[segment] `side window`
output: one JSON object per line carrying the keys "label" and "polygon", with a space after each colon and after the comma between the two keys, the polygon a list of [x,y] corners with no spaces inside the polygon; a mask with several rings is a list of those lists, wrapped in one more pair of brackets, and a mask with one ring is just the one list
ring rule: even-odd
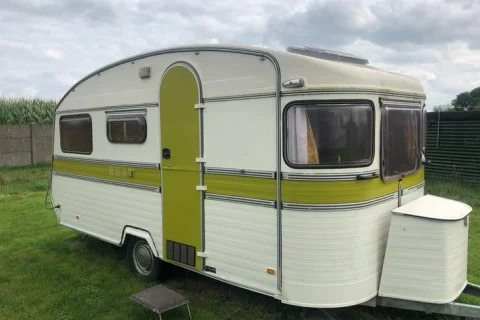
{"label": "side window", "polygon": [[107,138],[109,142],[114,143],[127,143],[140,144],[145,142],[147,135],[147,126],[145,116],[140,114],[135,114],[129,115],[125,114],[123,115],[117,115],[107,116]]}
{"label": "side window", "polygon": [[419,107],[391,106],[385,106],[382,115],[382,176],[385,181],[396,179],[414,172],[421,167],[423,131],[422,133],[422,112]]}
{"label": "side window", "polygon": [[92,131],[92,120],[89,114],[81,114],[77,115],[69,115],[60,117],[59,123],[60,125],[60,143],[62,152],[67,153],[87,154],[91,154],[93,150]]}
{"label": "side window", "polygon": [[374,115],[373,106],[367,102],[359,103],[343,103],[314,102],[306,104],[290,105],[286,112],[286,162],[293,167],[352,167],[369,165],[373,160]]}

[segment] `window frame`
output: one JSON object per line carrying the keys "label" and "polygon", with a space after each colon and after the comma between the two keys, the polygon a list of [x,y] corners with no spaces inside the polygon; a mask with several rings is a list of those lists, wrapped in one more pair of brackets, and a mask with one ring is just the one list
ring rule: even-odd
{"label": "window frame", "polygon": [[[60,146],[62,153],[74,154],[91,155],[93,152],[93,121],[91,115],[88,113],[81,113],[79,114],[72,114],[64,115],[60,116],[59,121],[59,130],[60,142]],[[62,125],[62,120],[66,118],[78,118],[81,117],[88,117],[90,124],[90,138],[91,150],[90,152],[68,151],[64,150],[63,142]]]}
{"label": "window frame", "polygon": [[[373,101],[368,99],[335,99],[327,100],[314,99],[310,100],[295,100],[286,104],[282,113],[282,134],[283,138],[282,147],[283,148],[282,155],[284,161],[287,166],[293,169],[334,169],[357,168],[363,168],[371,166],[374,163],[376,146],[375,142],[376,132],[376,123],[375,106]],[[287,139],[288,132],[287,123],[287,111],[294,106],[309,105],[313,104],[322,106],[332,106],[337,105],[337,107],[341,109],[341,105],[355,106],[356,105],[367,105],[371,108],[372,114],[371,122],[372,126],[371,135],[371,154],[369,163],[359,164],[332,165],[330,164],[326,165],[316,164],[295,164],[288,160]]]}
{"label": "window frame", "polygon": [[428,129],[428,113],[425,107],[425,104],[423,104],[422,111],[422,147],[422,152],[425,157],[426,154],[427,139]]}
{"label": "window frame", "polygon": [[[414,174],[420,170],[422,165],[421,155],[423,154],[422,150],[423,130],[423,112],[422,105],[418,103],[418,107],[416,106],[415,101],[397,101],[392,100],[392,102],[385,105],[380,98],[381,117],[380,134],[381,141],[380,144],[380,174],[383,181],[386,182],[397,181],[413,174]],[[420,129],[418,140],[420,141],[419,145],[420,149],[420,161],[415,162],[415,168],[412,170],[390,176],[386,176],[385,172],[386,168],[385,163],[386,160],[385,155],[385,136],[386,114],[388,108],[396,110],[417,110],[420,114],[420,121],[419,125]],[[419,164],[417,167],[417,162]],[[396,101],[398,104],[395,104]]]}
{"label": "window frame", "polygon": [[[142,113],[135,112],[130,114],[126,113],[118,114],[107,114],[105,123],[106,125],[106,136],[109,143],[114,144],[134,144],[132,145],[138,144],[140,145],[145,143],[147,139],[147,122],[146,115]],[[110,123],[114,121],[134,121],[139,119],[144,122],[145,130],[141,142],[135,141],[114,141],[111,136]]]}

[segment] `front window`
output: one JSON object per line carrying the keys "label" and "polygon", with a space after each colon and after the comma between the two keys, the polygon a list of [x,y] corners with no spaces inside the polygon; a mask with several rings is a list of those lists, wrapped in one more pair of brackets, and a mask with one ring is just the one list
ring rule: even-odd
{"label": "front window", "polygon": [[291,105],[286,112],[286,162],[293,167],[352,167],[369,165],[373,158],[373,137],[374,133],[373,108],[368,102],[350,103],[319,102],[317,103]]}
{"label": "front window", "polygon": [[60,143],[62,152],[67,153],[91,154],[93,149],[92,132],[92,120],[89,114],[82,114],[80,115],[68,115],[60,117],[59,123],[60,125]]}
{"label": "front window", "polygon": [[422,113],[420,107],[414,107],[398,106],[392,105],[384,108],[382,118],[382,174],[385,181],[401,178],[418,170],[421,164],[422,154]]}

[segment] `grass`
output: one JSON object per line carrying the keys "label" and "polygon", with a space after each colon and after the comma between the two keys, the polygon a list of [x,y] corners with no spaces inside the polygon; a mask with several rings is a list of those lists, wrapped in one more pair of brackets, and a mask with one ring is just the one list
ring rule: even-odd
{"label": "grass", "polygon": [[53,100],[46,100],[37,98],[29,99],[22,98],[16,99],[10,99],[0,98],[0,124],[28,124],[32,123],[41,124],[51,124],[53,121],[53,111],[57,102]]}
{"label": "grass", "polygon": [[[54,212],[44,208],[45,193],[48,186],[49,166],[39,166],[30,168],[0,169],[0,177],[3,182],[0,192],[0,319],[159,319],[128,299],[130,295],[152,285],[133,277],[128,270],[124,250],[91,238],[82,239],[78,233],[58,225]],[[283,305],[278,300],[231,286],[175,267],[172,275],[166,284],[189,298],[194,319],[276,319],[295,320],[305,318],[305,309]],[[480,201],[478,195],[480,187],[457,182],[427,181],[427,192],[467,202],[475,209],[471,216],[468,278],[471,282],[480,283]],[[354,307],[338,310],[341,319],[452,319],[447,317],[385,308]],[[186,310],[180,309],[165,313],[163,319],[187,319]],[[480,305],[480,299],[469,299],[461,297],[461,301]]]}
{"label": "grass", "polygon": [[8,167],[0,168],[0,195],[5,195],[20,194],[38,191],[46,191],[50,180],[50,166],[44,165],[35,165],[37,166],[32,166],[9,168]]}

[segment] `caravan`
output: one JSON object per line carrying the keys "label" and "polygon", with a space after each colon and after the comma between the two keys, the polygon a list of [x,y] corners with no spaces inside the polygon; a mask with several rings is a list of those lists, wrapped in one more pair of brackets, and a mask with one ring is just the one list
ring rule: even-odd
{"label": "caravan", "polygon": [[132,271],[150,280],[162,275],[162,265],[170,263],[243,288],[269,295],[291,305],[326,308],[350,306],[384,298],[444,304],[454,301],[466,287],[469,205],[424,194],[425,96],[421,84],[410,77],[380,70],[369,65],[367,60],[350,55],[312,48],[289,47],[285,52],[244,46],[208,45],[171,48],[130,57],[99,69],[79,81],[62,98],[55,111],[54,155],[52,171],[52,199],[59,224],[119,246],[127,246]]}

